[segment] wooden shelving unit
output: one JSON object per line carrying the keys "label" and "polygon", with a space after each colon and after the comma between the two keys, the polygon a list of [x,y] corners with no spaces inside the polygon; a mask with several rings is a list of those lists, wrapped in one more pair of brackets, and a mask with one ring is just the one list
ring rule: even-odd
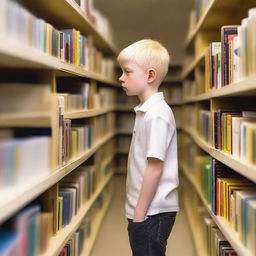
{"label": "wooden shelving unit", "polygon": [[[54,98],[53,106],[52,110],[46,113],[20,114],[7,114],[1,113],[0,118],[0,127],[23,128],[50,128],[45,130],[51,130],[51,147],[50,151],[51,156],[54,160],[50,170],[43,175],[31,180],[28,183],[7,188],[0,191],[1,198],[0,207],[0,224],[15,215],[18,211],[59,182],[66,176],[91,157],[116,135],[117,131],[114,129],[100,138],[95,139],[96,142],[89,149],[70,160],[65,166],[61,167],[58,163],[59,124],[56,99]],[[31,73],[35,72],[38,80],[44,84],[51,86],[51,94],[57,93],[57,79],[60,77],[68,77],[75,80],[78,78],[86,78],[85,80],[93,80],[100,83],[101,86],[106,86],[117,87],[118,83],[116,79],[110,79],[97,73],[91,72],[81,67],[66,63],[59,59],[46,54],[36,49],[11,39],[1,33],[0,38],[0,67],[6,69],[10,68],[15,75],[16,69],[23,70],[28,69]],[[95,47],[103,53],[104,57],[110,58],[114,58],[116,54],[115,46],[99,32],[95,25],[87,18],[85,13],[80,8],[74,0],[38,1],[23,0],[24,6],[38,17],[44,19],[57,29],[74,28],[86,36],[92,36]],[[113,169],[97,187],[96,191],[85,205],[81,207],[77,215],[72,219],[71,223],[64,228],[51,238],[49,247],[44,255],[50,256],[59,254],[64,247],[66,243],[79,227],[83,220],[105,188],[111,181],[114,174]],[[95,117],[116,111],[115,101],[112,106],[96,109],[91,109],[65,113],[64,118],[73,120],[90,118],[94,121]],[[93,225],[92,234],[86,243],[85,250],[83,255],[89,255],[95,240],[103,218],[110,203],[111,197],[110,193]],[[103,160],[101,169],[110,163],[113,159],[115,152],[111,152],[110,156]],[[97,84],[93,84],[96,89]]]}
{"label": "wooden shelving unit", "polygon": [[[184,48],[187,59],[183,68],[182,77],[187,87],[190,83],[192,87],[190,91],[191,96],[187,95],[183,97],[183,105],[191,106],[195,106],[195,112],[190,115],[197,114],[198,109],[206,110],[211,112],[210,126],[213,126],[212,112],[216,110],[214,105],[226,100],[236,103],[237,97],[250,96],[256,96],[256,75],[245,78],[238,82],[227,85],[219,89],[215,89],[205,92],[204,79],[205,81],[204,58],[205,48],[212,42],[217,42],[221,40],[221,26],[226,25],[239,25],[244,17],[248,16],[248,9],[254,7],[253,1],[246,1],[246,3],[240,0],[229,0],[225,1],[219,0],[210,0],[204,10],[195,27],[189,33],[185,42]],[[231,168],[238,173],[256,183],[256,167],[233,156],[217,149],[210,145],[203,138],[197,131],[188,125],[182,124],[181,129],[185,134],[189,136],[198,147],[212,157]],[[181,162],[180,167],[185,176],[192,185],[194,191],[201,199],[204,206],[225,237],[240,256],[250,256],[252,255],[243,244],[240,240],[237,232],[235,232],[223,218],[213,214],[208,204],[204,198],[200,189],[183,162]],[[199,243],[195,236],[195,246]],[[188,211],[188,219],[191,223],[190,217]],[[197,121],[198,116],[194,117]]]}

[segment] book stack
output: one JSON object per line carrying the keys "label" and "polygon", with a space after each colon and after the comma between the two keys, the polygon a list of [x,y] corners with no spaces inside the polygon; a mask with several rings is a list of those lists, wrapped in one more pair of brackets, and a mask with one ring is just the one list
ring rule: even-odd
{"label": "book stack", "polygon": [[51,232],[51,214],[46,212],[41,212],[39,205],[33,205],[25,208],[15,216],[13,217],[0,228],[0,255],[28,255],[35,256],[41,254],[45,252],[49,243]]}
{"label": "book stack", "polygon": [[176,127],[179,128],[181,124],[181,117],[182,109],[178,106],[171,106],[171,109],[173,113],[175,119]]}
{"label": "book stack", "polygon": [[34,48],[46,54],[57,58],[63,61],[85,69],[91,72],[94,72],[103,76],[105,74],[108,78],[113,76],[113,67],[114,69],[113,61],[108,58],[105,60],[102,52],[101,52],[95,47],[92,36],[86,36],[81,34],[79,30],[67,28],[67,29],[59,30],[53,27],[53,26],[42,19],[38,18],[19,4],[19,2],[12,0],[3,0],[1,4],[0,17],[0,25],[1,23],[0,36],[4,37]]}

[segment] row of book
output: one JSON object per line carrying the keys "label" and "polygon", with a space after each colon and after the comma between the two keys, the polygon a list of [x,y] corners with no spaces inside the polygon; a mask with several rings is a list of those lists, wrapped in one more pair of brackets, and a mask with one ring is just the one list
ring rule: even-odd
{"label": "row of book", "polygon": [[241,159],[241,160],[246,162],[250,164],[256,165],[255,153],[256,151],[256,145],[255,141],[256,137],[256,117],[255,112],[251,111],[243,111],[231,109],[219,109],[213,113],[214,117],[214,147]]}
{"label": "row of book", "polygon": [[15,185],[24,185],[27,181],[28,177],[31,180],[41,177],[48,174],[50,170],[50,151],[51,141],[49,136],[35,136],[19,138],[13,138],[14,134],[13,130],[9,129],[0,130],[0,155],[1,159],[0,166],[0,190],[11,188]]}
{"label": "row of book", "polygon": [[95,173],[96,171],[94,165],[81,165],[73,172],[69,175],[64,178],[59,184],[58,197],[58,230],[60,230],[71,222],[73,217],[76,216],[80,208],[85,204],[87,200],[89,200],[95,191]]}
{"label": "row of book", "polygon": [[98,10],[94,7],[94,1],[92,0],[75,0],[75,2],[79,5],[81,9],[92,23],[94,23],[97,28],[97,29],[108,41],[114,43],[112,42],[113,38],[113,32],[109,23],[108,19]]}
{"label": "row of book", "polygon": [[196,193],[191,193],[192,188],[191,183],[187,180],[183,178],[181,185],[182,190],[181,191],[183,199],[184,197],[184,204],[186,204],[187,213],[192,220],[194,227],[192,232],[197,232],[193,235],[197,237],[197,242],[200,243],[200,252],[197,254],[213,256],[219,255],[234,256],[238,255],[232,247],[229,242],[224,236],[221,231],[216,224],[209,214],[206,208],[202,204],[200,199]]}
{"label": "row of book", "polygon": [[208,156],[196,156],[196,160],[194,177],[200,189],[202,194],[216,216],[222,216],[237,233],[242,243],[248,248],[252,255],[256,255],[255,237],[256,233],[256,221],[255,217],[256,211],[256,188],[255,184],[241,176],[220,162]]}
{"label": "row of book", "polygon": [[85,249],[89,249],[87,245],[88,245],[88,241],[92,236],[95,231],[96,233],[95,225],[98,222],[99,216],[103,208],[106,204],[106,202],[111,195],[111,185],[108,185],[96,200],[89,212],[86,215],[82,223],[75,233],[73,234],[64,247],[60,253],[59,256],[73,256],[71,255],[77,256],[81,255],[85,253]]}
{"label": "row of book", "polygon": [[52,223],[51,220],[51,213],[42,211],[40,205],[32,205],[26,207],[22,210],[0,227],[0,255],[4,255],[9,256],[13,255],[18,256],[23,256],[28,255],[35,256],[40,255],[46,252],[49,242],[51,235],[52,235],[51,230]]}
{"label": "row of book", "polygon": [[87,216],[86,216],[77,231],[73,234],[64,247],[60,253],[59,256],[70,256],[72,255],[77,256],[81,255],[84,249],[86,241],[90,236],[91,232],[91,219]]}
{"label": "row of book", "polygon": [[92,36],[88,36],[82,35],[79,30],[67,28],[69,29],[58,30],[42,19],[38,18],[22,6],[21,6],[19,2],[12,0],[3,0],[1,5],[0,18],[1,29],[0,30],[1,35],[7,38],[32,47],[44,53],[57,58],[63,61],[99,74],[106,78],[113,79],[114,75],[114,63],[112,59],[104,57],[102,52],[101,52],[95,47]]}
{"label": "row of book", "polygon": [[248,17],[242,20],[241,25],[223,26],[221,29],[221,42],[212,42],[206,51],[205,58],[205,87],[206,91],[212,88],[220,88],[229,84],[237,82],[244,78],[256,74],[256,63],[255,59],[256,55],[254,48],[256,41],[253,32],[256,26],[255,24],[256,16],[256,8],[252,8],[248,10]]}

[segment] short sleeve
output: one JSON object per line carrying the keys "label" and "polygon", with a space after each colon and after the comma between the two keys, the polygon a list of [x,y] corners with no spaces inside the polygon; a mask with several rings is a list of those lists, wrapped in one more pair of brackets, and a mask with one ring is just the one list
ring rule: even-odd
{"label": "short sleeve", "polygon": [[171,141],[172,136],[175,128],[169,123],[161,117],[160,116],[156,116],[146,121],[146,141],[147,139],[146,148],[146,157],[148,158],[150,157],[159,159],[163,161],[164,161],[167,150]]}

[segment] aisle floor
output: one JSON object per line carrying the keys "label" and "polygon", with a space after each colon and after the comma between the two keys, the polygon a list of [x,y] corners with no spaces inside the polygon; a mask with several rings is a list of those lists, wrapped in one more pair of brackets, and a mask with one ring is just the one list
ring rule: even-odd
{"label": "aisle floor", "polygon": [[[131,250],[130,250],[127,232],[127,221],[124,214],[125,190],[125,175],[114,175],[114,191],[112,200],[108,211],[103,221],[103,224],[99,232],[92,251],[91,256],[131,256]],[[191,234],[185,214],[182,209],[177,215],[177,219],[172,232],[168,241],[167,251],[166,256],[178,256],[183,255],[190,256],[194,256],[196,255],[194,250],[192,238]]]}

